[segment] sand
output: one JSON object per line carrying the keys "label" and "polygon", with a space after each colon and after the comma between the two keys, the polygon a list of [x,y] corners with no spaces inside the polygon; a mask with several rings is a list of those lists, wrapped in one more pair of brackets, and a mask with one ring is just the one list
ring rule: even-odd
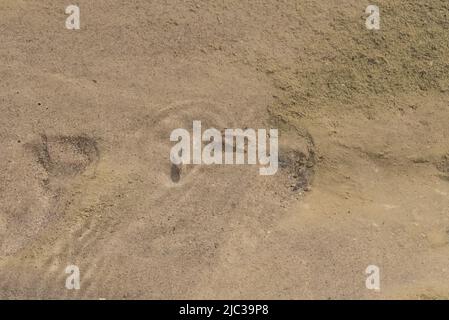
{"label": "sand", "polygon": [[[442,0],[380,0],[381,30],[372,32],[365,27],[367,1],[346,0],[214,1],[185,0],[133,1],[77,0],[81,13],[81,30],[65,29],[65,6],[73,3],[56,1],[2,0],[0,8],[0,298],[11,299],[449,299],[449,4]],[[171,130],[191,127],[193,120],[201,120],[204,127],[229,128],[279,128],[280,168],[275,176],[261,176],[256,165],[189,165],[174,173],[169,160]],[[380,290],[367,290],[365,269],[371,264],[380,267]],[[81,282],[79,291],[65,288],[67,265],[79,266]]]}

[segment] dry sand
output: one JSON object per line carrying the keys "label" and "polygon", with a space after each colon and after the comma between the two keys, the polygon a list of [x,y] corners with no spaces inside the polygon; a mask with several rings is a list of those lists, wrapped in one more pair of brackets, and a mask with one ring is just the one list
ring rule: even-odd
{"label": "dry sand", "polygon": [[[381,11],[381,30],[376,32],[365,29],[365,0],[202,1],[198,0],[131,1],[77,0],[81,10],[81,31],[65,30],[65,8],[70,2],[53,1],[1,0],[0,11],[0,298],[135,299],[259,298],[272,299],[346,299],[449,298],[449,3],[445,0],[378,0]],[[171,180],[169,132],[178,127],[190,128],[193,120],[201,120],[205,128],[279,128],[281,169],[275,176],[260,176],[255,166],[189,166],[181,172],[179,183]],[[365,288],[366,266],[377,265],[381,271],[381,289],[378,293]],[[65,268],[72,263],[81,268],[81,290],[67,290]]]}

